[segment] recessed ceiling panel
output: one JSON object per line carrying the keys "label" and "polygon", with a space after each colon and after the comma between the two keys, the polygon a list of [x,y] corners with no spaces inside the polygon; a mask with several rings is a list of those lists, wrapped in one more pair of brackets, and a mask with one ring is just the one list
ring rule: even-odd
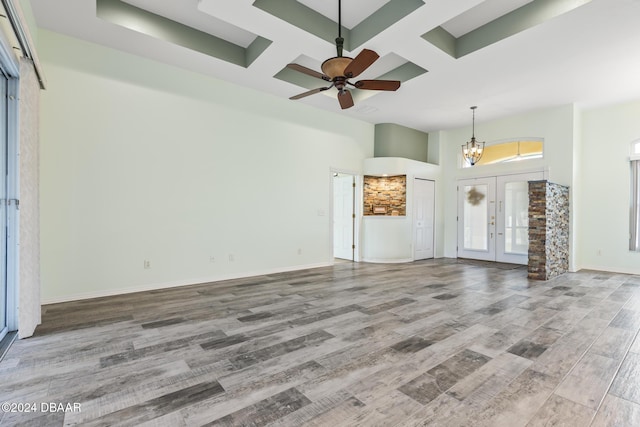
{"label": "recessed ceiling panel", "polygon": [[[572,11],[591,2],[593,0],[536,0],[524,2],[525,4],[498,17],[485,24],[458,37],[455,36],[445,29],[444,24],[422,35],[423,38],[450,55],[455,58],[460,58],[468,54],[472,53],[564,14]],[[491,13],[495,13],[497,9],[493,8]],[[458,29],[462,32],[462,26]]]}
{"label": "recessed ceiling panel", "polygon": [[372,65],[359,76],[358,79],[370,79],[379,78],[398,68],[409,62],[404,58],[394,53],[390,53],[380,58]]}
{"label": "recessed ceiling panel", "polygon": [[[366,19],[383,6],[387,4],[390,0],[342,0],[342,25],[347,28],[352,29]],[[296,0],[299,2],[321,14],[333,21],[338,23],[338,0]]]}
{"label": "recessed ceiling panel", "polygon": [[272,41],[256,35],[254,39],[246,48],[224,39],[192,27],[121,0],[96,0],[96,16],[105,21],[146,35],[155,39],[170,43],[243,67],[249,67],[269,46]]}
{"label": "recessed ceiling panel", "polygon": [[472,8],[441,25],[446,31],[455,37],[458,38],[526,4],[535,0],[486,0]]}
{"label": "recessed ceiling panel", "polygon": [[257,36],[238,27],[204,13],[198,10],[197,5],[199,0],[180,0],[168,1],[146,0],[121,0],[124,2],[155,14],[172,20],[203,32],[220,38],[241,47],[246,48],[255,40]]}
{"label": "recessed ceiling panel", "polygon": [[[352,4],[359,4],[366,12],[359,15],[362,19],[352,30],[342,23],[342,36],[344,40],[344,50],[351,51],[362,46],[368,41],[425,5],[424,0],[374,0],[370,1],[356,0],[351,0]],[[330,18],[305,4],[300,0],[254,0],[253,6],[324,40],[333,44],[337,35],[337,1],[335,14]],[[312,4],[319,9],[322,4],[326,7],[330,0],[321,1],[317,0],[303,0]],[[324,8],[326,15],[330,15]],[[375,4],[380,7],[371,7]],[[345,12],[343,12],[343,21]]]}

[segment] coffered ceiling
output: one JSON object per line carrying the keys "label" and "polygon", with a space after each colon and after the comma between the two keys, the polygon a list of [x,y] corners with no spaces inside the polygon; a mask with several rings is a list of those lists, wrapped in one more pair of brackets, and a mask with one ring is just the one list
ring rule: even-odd
{"label": "coffered ceiling", "polygon": [[[355,107],[341,111],[334,90],[322,92],[293,102],[331,111],[374,123],[395,123],[426,131],[469,125],[471,105],[477,105],[477,122],[551,106],[573,103],[588,107],[640,98],[640,0],[342,0],[342,34],[345,39],[345,55],[354,57],[364,48],[376,51],[382,57],[357,79],[399,79],[403,84],[397,92],[354,90]],[[334,41],[337,35],[338,0],[31,0],[32,9],[40,27],[170,64],[285,98],[325,85],[323,81],[285,68],[288,63],[294,62],[319,71],[322,61],[336,55]]]}

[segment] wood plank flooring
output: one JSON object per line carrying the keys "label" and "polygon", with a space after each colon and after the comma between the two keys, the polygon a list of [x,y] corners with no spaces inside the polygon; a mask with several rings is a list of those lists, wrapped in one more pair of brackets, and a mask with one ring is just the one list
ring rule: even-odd
{"label": "wood plank flooring", "polygon": [[0,411],[1,426],[391,426],[640,426],[640,276],[587,271],[565,275],[547,282],[528,281],[524,267],[459,260],[441,259],[398,265],[340,263],[330,267],[44,306],[43,321],[32,338],[15,342],[0,364],[0,401],[15,404]]}

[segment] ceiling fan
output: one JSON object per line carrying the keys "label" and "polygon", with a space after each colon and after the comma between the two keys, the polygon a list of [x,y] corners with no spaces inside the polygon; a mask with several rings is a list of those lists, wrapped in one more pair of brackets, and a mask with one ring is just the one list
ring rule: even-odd
{"label": "ceiling fan", "polygon": [[351,93],[347,87],[349,86],[359,89],[390,91],[396,91],[402,82],[393,80],[362,80],[352,83],[348,80],[358,76],[374,63],[380,57],[377,53],[368,49],[364,49],[354,58],[342,56],[344,40],[341,35],[341,0],[338,0],[338,36],[336,40],[337,56],[325,60],[321,66],[322,73],[316,71],[298,64],[290,63],[287,67],[302,73],[330,82],[330,86],[317,88],[294,96],[288,99],[295,100],[324,91],[334,87],[338,90],[338,100],[342,109],[353,107],[354,103]]}

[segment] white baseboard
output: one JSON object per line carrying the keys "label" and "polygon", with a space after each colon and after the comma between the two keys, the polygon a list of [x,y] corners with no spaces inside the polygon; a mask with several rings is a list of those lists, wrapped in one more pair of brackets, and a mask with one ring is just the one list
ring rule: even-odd
{"label": "white baseboard", "polygon": [[583,263],[577,271],[578,272],[582,270],[589,270],[605,272],[612,273],[627,274],[636,275],[640,275],[640,269],[636,268],[620,268],[607,266],[607,267],[603,266],[593,265],[584,265]]}
{"label": "white baseboard", "polygon": [[415,261],[411,258],[399,259],[376,259],[378,258],[372,259],[370,259],[366,258],[368,259],[363,259],[363,262],[374,263],[409,263]]}
{"label": "white baseboard", "polygon": [[314,264],[300,265],[278,268],[248,272],[241,272],[202,278],[196,278],[158,283],[147,284],[138,286],[77,294],[63,296],[45,299],[41,301],[41,305],[52,304],[89,299],[140,292],[192,285],[236,279],[267,275],[330,266],[334,265],[332,261]]}

